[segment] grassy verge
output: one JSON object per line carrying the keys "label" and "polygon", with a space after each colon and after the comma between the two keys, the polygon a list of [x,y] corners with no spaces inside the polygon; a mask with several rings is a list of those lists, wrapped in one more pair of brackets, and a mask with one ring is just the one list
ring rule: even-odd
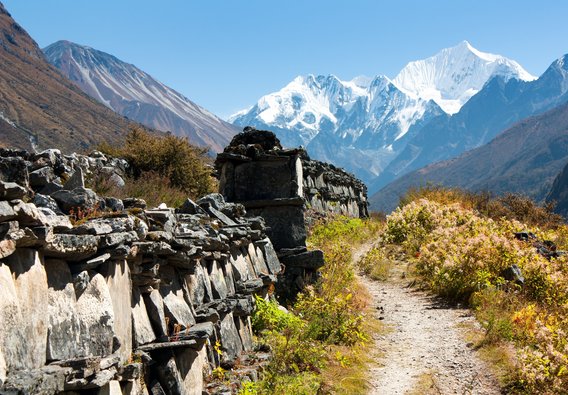
{"label": "grassy verge", "polygon": [[[567,255],[547,256],[543,252],[554,252],[551,242],[560,250],[568,248],[568,228],[546,207],[539,207],[525,198],[511,195],[497,199],[491,199],[487,196],[437,188],[431,188],[414,192],[405,200],[405,205],[393,212],[388,218],[381,249],[393,244],[400,247],[414,267],[419,281],[426,287],[447,298],[468,303],[473,309],[483,329],[481,334],[473,332],[472,341],[485,359],[491,361],[508,393],[530,393],[565,394],[568,387],[568,261]],[[521,271],[525,281],[521,284],[506,280],[506,270],[516,265]],[[515,231],[535,235],[526,241],[515,239]],[[376,255],[379,262],[387,253],[378,251]]]}
{"label": "grassy verge", "polygon": [[378,323],[373,320],[368,303],[369,297],[357,282],[352,257],[353,250],[368,240],[376,238],[381,226],[378,221],[367,221],[340,217],[317,225],[310,231],[309,247],[324,250],[326,265],[322,268],[321,279],[314,285],[306,288],[287,312],[282,311],[274,301],[258,300],[257,311],[253,318],[254,328],[258,341],[269,345],[273,354],[273,359],[263,373],[262,380],[243,389],[242,394],[365,394],[367,381],[366,367],[372,357],[369,353],[370,333],[376,331]]}

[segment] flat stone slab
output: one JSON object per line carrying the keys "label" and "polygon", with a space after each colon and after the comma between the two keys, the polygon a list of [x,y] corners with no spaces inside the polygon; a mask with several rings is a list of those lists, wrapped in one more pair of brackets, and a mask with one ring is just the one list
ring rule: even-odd
{"label": "flat stone slab", "polygon": [[153,343],[148,344],[140,346],[136,349],[148,352],[165,349],[191,347],[191,348],[197,345],[197,341],[192,339],[190,340],[185,340],[169,342]]}

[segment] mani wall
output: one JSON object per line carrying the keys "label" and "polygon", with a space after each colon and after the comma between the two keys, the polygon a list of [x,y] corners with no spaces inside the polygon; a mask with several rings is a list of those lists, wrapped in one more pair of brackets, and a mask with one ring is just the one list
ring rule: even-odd
{"label": "mani wall", "polygon": [[[366,187],[351,175],[329,165],[310,160],[303,149],[283,150],[273,133],[246,128],[217,159],[216,167],[220,180],[220,194],[208,195],[196,202],[188,199],[180,208],[148,208],[142,199],[119,199],[99,196],[85,185],[85,179],[103,177],[121,186],[128,171],[128,163],[96,152],[89,155],[63,155],[56,149],[35,153],[0,148],[0,394],[66,395],[203,394],[229,394],[237,392],[239,382],[257,379],[258,363],[265,363],[270,354],[253,351],[251,323],[255,295],[266,297],[275,289],[280,297],[289,299],[317,276],[317,270],[324,264],[323,253],[306,249],[307,208],[322,214],[332,212],[358,217],[367,216]],[[219,366],[231,372],[230,380],[208,381]]]}
{"label": "mani wall", "polygon": [[[211,387],[204,379],[215,367],[231,368],[239,358],[242,380],[257,374],[248,367],[244,355],[253,348],[250,316],[254,306],[253,294],[265,295],[281,270],[281,265],[268,238],[261,218],[244,217],[244,208],[237,204],[227,204],[219,194],[207,196],[195,203],[189,200],[177,210],[165,207],[148,209],[140,199],[103,199],[84,186],[83,174],[102,172],[120,182],[128,164],[99,154],[92,156],[63,156],[56,149],[35,154],[0,149],[0,394],[174,394],[231,393],[231,387]],[[69,212],[78,208],[87,216],[70,221]],[[89,216],[95,206],[108,208],[105,214]]]}

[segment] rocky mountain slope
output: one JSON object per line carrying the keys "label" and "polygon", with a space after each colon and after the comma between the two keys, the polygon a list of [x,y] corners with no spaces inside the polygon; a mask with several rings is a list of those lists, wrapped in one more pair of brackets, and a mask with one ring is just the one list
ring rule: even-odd
{"label": "rocky mountain slope", "polygon": [[222,120],[174,90],[166,86],[138,68],[104,52],[67,41],[59,41],[43,49],[50,63],[55,66],[67,77],[78,85],[80,89],[96,100],[122,115],[148,126],[163,131],[170,131],[175,135],[188,137],[192,143],[202,146],[207,146],[219,153],[240,129]]}
{"label": "rocky mountain slope", "polygon": [[436,163],[408,174],[393,182],[371,197],[371,209],[390,211],[409,187],[423,185],[430,183],[461,187],[474,191],[488,190],[494,193],[515,192],[523,193],[541,202],[547,195],[555,178],[568,161],[568,105],[564,104],[543,114],[523,120],[499,135],[488,144],[467,152],[457,158]]}
{"label": "rocky mountain slope", "polygon": [[298,77],[280,91],[264,96],[251,108],[235,114],[230,120],[240,126],[249,125],[274,130],[285,145],[305,145],[312,156],[344,167],[353,172],[373,187],[373,181],[389,167],[431,120],[447,119],[482,88],[490,78],[499,77],[504,81],[527,81],[535,79],[515,62],[500,56],[480,52],[465,41],[452,48],[446,49],[428,59],[410,63],[392,80],[382,75],[372,79],[358,78],[351,81],[342,81],[334,76],[314,76]]}
{"label": "rocky mountain slope", "polygon": [[130,121],[95,101],[85,94],[47,62],[42,52],[35,42],[20,25],[19,26],[0,2],[0,80],[0,145],[30,149],[32,140],[39,148],[57,147],[66,151],[79,150],[103,141],[115,143],[127,132]]}

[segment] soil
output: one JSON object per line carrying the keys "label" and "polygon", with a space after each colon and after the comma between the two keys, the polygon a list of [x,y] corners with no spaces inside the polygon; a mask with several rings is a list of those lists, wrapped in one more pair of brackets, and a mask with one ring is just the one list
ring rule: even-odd
{"label": "soil", "polygon": [[[389,280],[384,282],[378,282],[361,276],[361,282],[365,285],[373,299],[376,317],[386,324],[385,334],[375,335],[374,354],[377,362],[370,367],[370,394],[388,395],[393,394],[468,394],[485,395],[501,393],[498,382],[486,365],[478,356],[471,343],[467,343],[464,337],[464,328],[478,324],[469,310],[449,305],[440,299],[411,287],[408,280],[401,278],[403,266],[399,265],[393,270]],[[355,259],[363,255],[371,246],[365,246],[355,253]]]}

